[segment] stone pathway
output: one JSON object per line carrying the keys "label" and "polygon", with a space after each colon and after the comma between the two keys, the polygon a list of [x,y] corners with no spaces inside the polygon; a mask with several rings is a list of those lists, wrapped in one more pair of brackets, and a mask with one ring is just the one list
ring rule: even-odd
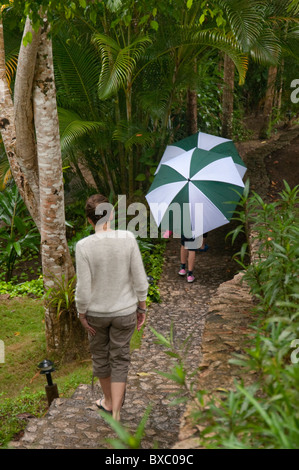
{"label": "stone pathway", "polygon": [[[205,253],[197,254],[195,270],[196,281],[192,284],[187,284],[185,279],[178,277],[180,240],[170,240],[167,247],[163,274],[160,281],[161,304],[151,304],[141,349],[133,352],[127,387],[126,401],[122,411],[122,423],[133,433],[136,429],[148,405],[152,403],[152,410],[148,420],[142,445],[142,449],[196,448],[198,432],[188,422],[188,413],[183,406],[169,406],[169,394],[178,390],[175,384],[161,376],[157,371],[169,372],[172,360],[156,342],[156,338],[151,332],[149,325],[163,335],[168,335],[172,323],[175,342],[179,343],[191,335],[191,341],[187,359],[187,366],[194,370],[200,365],[204,368],[199,378],[199,387],[216,390],[220,385],[230,389],[234,378],[238,376],[238,371],[228,365],[227,361],[233,352],[239,350],[251,319],[249,311],[252,302],[246,286],[240,284],[240,276],[234,276],[236,267],[231,258],[237,247],[232,248],[229,240],[225,243],[225,234],[232,229],[232,223],[213,231],[209,234],[208,243],[211,248]],[[110,449],[106,439],[118,437],[99,415],[94,403],[100,394],[100,388],[96,388],[96,395],[92,395],[90,385],[83,384],[79,387],[71,399],[58,399],[53,402],[46,416],[42,419],[31,419],[21,440],[11,443],[11,448],[28,449],[36,448],[47,449]],[[263,159],[272,152],[287,145],[299,135],[299,129],[295,128],[274,141],[243,155],[253,187],[264,197],[269,187],[269,180]]]}
{"label": "stone pathway", "polygon": [[[168,240],[163,274],[160,281],[161,303],[151,305],[145,330],[141,349],[133,352],[125,402],[122,412],[122,422],[131,432],[135,431],[148,405],[152,404],[152,410],[147,423],[145,436],[142,442],[142,448],[151,450],[155,446],[161,449],[171,449],[179,437],[180,422],[184,410],[184,406],[169,406],[169,394],[177,390],[176,384],[157,373],[157,371],[168,372],[173,361],[156,342],[156,337],[152,334],[149,325],[163,335],[169,335],[171,322],[173,324],[174,340],[179,343],[191,335],[192,337],[187,359],[188,367],[194,369],[199,365],[201,354],[201,338],[210,301],[220,283],[232,278],[236,267],[231,258],[233,252],[229,241],[224,240],[229,225],[209,233],[208,243],[211,248],[205,253],[198,253],[194,273],[197,279],[192,285],[178,275],[180,240],[176,239]],[[21,440],[10,444],[12,448],[76,449],[109,448],[105,438],[116,438],[115,434],[100,416],[94,403],[101,394],[99,386],[95,387],[95,395],[92,394],[91,385],[81,385],[70,399],[61,398],[54,401],[45,417],[41,419],[31,419]]]}

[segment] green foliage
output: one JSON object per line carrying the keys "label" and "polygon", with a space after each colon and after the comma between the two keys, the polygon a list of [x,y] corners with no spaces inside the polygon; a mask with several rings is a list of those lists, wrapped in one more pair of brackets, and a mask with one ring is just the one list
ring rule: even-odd
{"label": "green foliage", "polygon": [[117,439],[105,439],[115,449],[140,449],[142,439],[144,435],[144,430],[151,411],[151,406],[149,405],[146,409],[144,414],[139,424],[138,424],[136,432],[132,434],[119,422],[115,420],[112,416],[102,411],[98,412],[101,416],[111,427],[116,433],[118,437]]}
{"label": "green foliage", "polygon": [[138,240],[139,246],[141,253],[144,265],[147,275],[153,277],[153,282],[149,285],[148,298],[148,303],[155,302],[160,302],[160,294],[159,289],[157,285],[162,273],[164,258],[164,254],[166,243],[164,242],[152,244],[151,240]]}
{"label": "green foliage", "polygon": [[149,45],[151,41],[149,37],[146,36],[137,38],[131,43],[122,48],[119,45],[112,37],[98,33],[94,35],[93,40],[101,55],[102,63],[101,73],[99,79],[98,93],[100,99],[106,99],[117,92],[120,87],[131,85],[130,81],[138,60],[142,54]]}
{"label": "green foliage", "polygon": [[[106,194],[129,192],[130,197],[144,193],[152,179],[151,170],[156,167],[162,150],[174,135],[178,127],[185,127],[185,112],[186,92],[194,83],[200,94],[199,100],[200,129],[218,133],[220,112],[219,85],[216,78],[211,87],[209,77],[202,86],[202,70],[211,58],[211,71],[216,69],[214,61],[219,61],[218,54],[220,50],[230,55],[235,62],[243,83],[248,63],[237,41],[225,28],[227,21],[224,15],[232,11],[230,19],[236,36],[246,37],[245,23],[251,26],[249,42],[259,34],[260,28],[254,33],[254,22],[262,12],[248,7],[244,23],[237,13],[236,2],[231,2],[228,7],[217,1],[212,7],[205,2],[180,2],[180,6],[161,4],[157,7],[154,2],[124,2],[101,2],[102,17],[98,17],[95,27],[86,18],[89,5],[81,13],[77,1],[68,9],[69,13],[74,11],[80,20],[59,28],[53,37],[55,66],[62,144],[65,157],[75,163],[84,160],[86,165],[93,174],[98,190]],[[54,2],[49,11],[59,11],[60,2]],[[76,172],[84,186],[84,180],[77,164]],[[195,60],[199,69],[194,71]],[[176,108],[181,108],[183,112],[177,113]],[[98,84],[98,94],[94,93]]]}
{"label": "green foliage", "polygon": [[[4,11],[12,8],[11,3],[13,3],[13,10],[25,20],[28,15],[32,22],[34,30],[38,31],[39,27],[43,25],[43,18],[46,13],[47,15],[48,21],[53,22],[59,17],[65,21],[66,20],[74,19],[77,14],[82,14],[95,25],[97,16],[102,10],[102,0],[93,0],[92,2],[88,2],[85,0],[52,0],[50,3],[45,0],[14,0],[13,2],[8,2],[5,0],[0,2],[0,6],[5,6]],[[32,38],[32,34],[27,34],[23,41],[25,45],[31,42]]]}
{"label": "green foliage", "polygon": [[75,297],[76,279],[76,275],[67,281],[64,274],[61,279],[54,277],[53,279],[54,283],[54,287],[47,290],[45,297],[46,303],[52,308],[53,306],[56,310],[57,315],[58,319],[62,314],[69,314],[75,312]]}
{"label": "green foliage", "polygon": [[79,231],[68,241],[68,245],[70,252],[71,255],[74,259],[75,255],[75,249],[77,242],[83,238],[87,237],[87,236],[91,235],[92,231],[92,227],[91,226],[87,226]]}
{"label": "green foliage", "polygon": [[[256,381],[250,385],[246,385],[241,381],[236,381],[234,390],[208,391],[196,389],[196,382],[184,367],[184,354],[174,346],[174,342],[153,331],[176,361],[175,368],[166,376],[181,385],[182,400],[192,401],[192,410],[191,416],[194,422],[200,429],[199,446],[207,448],[252,449],[297,449],[299,445],[299,384],[298,349],[292,350],[299,345],[299,303],[298,268],[299,240],[298,236],[299,194],[299,187],[291,189],[285,181],[285,189],[281,192],[279,201],[267,205],[255,192],[249,198],[249,184],[247,184],[241,206],[246,208],[245,212],[239,211],[238,220],[243,223],[232,234],[234,240],[241,231],[247,232],[245,225],[250,225],[258,250],[247,267],[241,262],[246,271],[244,277],[257,301],[255,309],[256,319],[247,341],[249,345],[242,354],[235,354],[230,363],[240,368],[239,376],[251,375]],[[239,253],[244,262],[245,249]]]}
{"label": "green foliage", "polygon": [[38,231],[29,214],[24,203],[19,194],[16,185],[12,186],[8,186],[3,192],[0,192],[0,220],[4,224],[0,229],[0,241],[2,248],[0,255],[0,262],[5,265],[6,281],[11,279],[16,259],[21,257],[27,251],[32,250],[38,252],[39,248],[40,239]]}
{"label": "green foliage", "polygon": [[[156,167],[165,146],[181,133],[187,134],[186,115],[187,89],[198,91],[199,129],[217,134],[221,131],[221,78],[217,72],[221,67],[223,53],[228,54],[234,62],[239,73],[240,83],[244,83],[246,74],[250,84],[248,100],[253,101],[257,95],[255,82],[247,72],[249,57],[260,65],[277,64],[282,50],[292,57],[298,57],[298,26],[292,16],[298,14],[298,9],[287,1],[280,4],[276,2],[227,0],[203,1],[181,0],[157,3],[153,0],[93,1],[80,0],[52,1],[15,0],[4,9],[5,20],[10,21],[11,12],[24,20],[27,14],[32,20],[34,29],[37,30],[46,11],[52,30],[56,85],[63,155],[68,165],[72,162],[70,174],[79,176],[81,185],[87,190],[88,185],[81,171],[83,163],[91,172],[98,190],[105,194],[129,193],[130,198],[144,194],[152,180],[151,170]],[[235,135],[246,137],[244,129],[239,127],[240,109],[235,108]],[[13,74],[16,58],[16,49],[7,51],[7,62]],[[206,75],[202,73],[205,68],[210,70]],[[263,83],[261,99],[265,91]],[[288,29],[287,38],[283,33]],[[31,39],[29,34],[25,42]]]}
{"label": "green foliage", "polygon": [[31,393],[29,388],[24,388],[21,394],[16,398],[8,398],[1,400],[0,415],[0,448],[7,446],[14,436],[23,430],[24,430],[27,424],[26,416],[34,415],[36,417],[42,417],[47,408],[47,405],[44,392],[40,392],[33,394]]}
{"label": "green foliage", "polygon": [[18,297],[28,296],[29,295],[37,298],[41,298],[44,293],[44,289],[42,276],[40,276],[39,279],[28,281],[19,284],[15,284],[12,282],[0,282],[0,294],[9,294],[11,298]]}

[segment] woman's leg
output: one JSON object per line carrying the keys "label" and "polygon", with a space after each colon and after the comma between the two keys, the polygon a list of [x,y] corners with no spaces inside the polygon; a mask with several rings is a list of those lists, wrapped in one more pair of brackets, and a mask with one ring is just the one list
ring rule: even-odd
{"label": "woman's leg", "polygon": [[120,420],[120,411],[123,403],[126,386],[127,378],[130,362],[130,341],[136,326],[136,313],[134,313],[124,316],[113,318],[110,330],[110,355],[111,377],[111,386],[112,408],[113,416],[116,420]]}
{"label": "woman's leg", "polygon": [[188,255],[188,271],[190,271],[192,272],[194,268],[195,262],[195,253],[197,252],[189,250]]}
{"label": "woman's leg", "polygon": [[202,244],[200,248],[202,250],[205,248],[206,242],[208,235],[208,233],[204,233],[203,236]]}
{"label": "woman's leg", "polygon": [[112,382],[111,384],[112,406],[112,415],[115,420],[120,421],[120,411],[123,403],[126,386],[126,382]]}
{"label": "woman's leg", "polygon": [[188,250],[184,248],[185,247],[181,245],[180,254],[181,265],[182,264],[186,264],[187,260]]}
{"label": "woman's leg", "polygon": [[[105,397],[101,400],[101,406],[103,406],[107,411],[112,411],[112,403],[111,384],[111,378],[110,376],[106,378],[99,378],[99,380],[104,396]],[[100,403],[98,402],[97,402],[99,406]]]}
{"label": "woman's leg", "polygon": [[89,335],[90,350],[92,355],[93,365],[93,376],[98,377],[103,392],[104,398],[97,401],[97,404],[102,406],[109,411],[112,411],[111,383],[111,370],[109,362],[109,332],[111,319],[88,316],[88,322],[96,331],[96,336]]}

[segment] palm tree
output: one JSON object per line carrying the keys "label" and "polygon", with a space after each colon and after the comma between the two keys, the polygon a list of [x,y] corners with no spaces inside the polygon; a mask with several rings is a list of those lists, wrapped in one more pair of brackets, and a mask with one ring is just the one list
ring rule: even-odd
{"label": "palm tree", "polygon": [[[226,21],[225,28],[228,33],[233,35],[239,46],[248,56],[258,63],[269,64],[276,65],[280,52],[279,41],[267,23],[267,2],[263,1],[253,1],[219,0],[215,2],[223,11],[223,17]],[[223,137],[232,138],[233,126],[233,107],[235,82],[234,78],[235,68],[234,64],[227,55],[225,55],[223,67],[223,89],[222,106],[223,110],[222,115],[222,133]]]}
{"label": "palm tree", "polygon": [[264,101],[263,116],[263,125],[260,130],[260,138],[266,138],[269,136],[272,113],[277,88],[278,66],[283,67],[284,58],[290,55],[298,60],[299,56],[298,52],[299,26],[299,13],[297,3],[289,0],[284,0],[280,1],[274,0],[267,3],[266,13],[266,17],[268,29],[272,31],[276,38],[279,44],[279,51],[278,60],[268,68],[268,76],[266,92]]}
{"label": "palm tree", "polygon": [[[90,61],[90,75],[94,82],[99,62],[93,63],[96,53],[90,49],[89,44],[80,38],[81,53],[78,46],[69,41],[67,51],[61,52],[67,48],[65,40],[58,45],[59,37],[55,38],[54,54],[55,58],[59,105],[68,102],[69,112],[77,112],[73,116],[77,134],[70,135],[73,126],[63,124],[69,113],[60,110],[60,125],[62,132],[62,140],[66,140],[72,145],[87,133],[97,154],[97,165],[102,161],[100,179],[103,174],[111,187],[118,187],[113,183],[121,178],[122,190],[126,190],[126,167],[129,175],[127,188],[129,195],[133,195],[136,173],[140,172],[140,161],[157,161],[169,136],[171,129],[170,121],[174,100],[196,82],[197,72],[194,68],[194,62],[206,60],[211,51],[218,50],[226,52],[234,60],[242,80],[244,80],[247,62],[236,41],[218,28],[199,28],[195,25],[200,10],[183,12],[182,19],[166,18],[162,15],[159,19],[159,31],[150,31],[143,26],[138,29],[138,15],[127,24],[118,17],[117,25],[112,26],[116,16],[107,9],[102,30],[93,34],[93,42],[99,54],[101,66],[98,83],[98,97],[94,96],[94,83],[87,77],[80,76],[80,70]],[[74,87],[84,84],[83,95],[87,104],[80,109],[72,98]],[[98,126],[97,142],[91,128]],[[87,114],[85,109],[90,102],[94,104]],[[150,158],[145,157],[146,153],[151,154]],[[67,70],[66,63],[72,64]],[[84,50],[88,50],[91,54],[85,54]],[[63,76],[68,77],[63,83]]]}

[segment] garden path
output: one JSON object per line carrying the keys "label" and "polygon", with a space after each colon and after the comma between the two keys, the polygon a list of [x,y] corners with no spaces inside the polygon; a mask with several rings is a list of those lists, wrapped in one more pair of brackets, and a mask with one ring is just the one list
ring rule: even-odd
{"label": "garden path", "polygon": [[[177,390],[177,386],[156,371],[168,372],[173,360],[163,350],[150,330],[149,325],[163,335],[168,335],[173,322],[175,341],[179,343],[191,335],[191,340],[186,362],[189,368],[196,369],[200,363],[207,341],[204,336],[213,336],[215,330],[223,327],[223,317],[214,311],[217,306],[221,309],[222,302],[217,300],[216,293],[226,299],[226,322],[233,322],[233,316],[243,328],[236,296],[227,297],[227,287],[233,282],[236,266],[232,261],[233,250],[229,241],[225,241],[226,232],[232,229],[232,223],[210,232],[208,240],[210,248],[207,252],[198,254],[194,271],[196,281],[192,284],[187,284],[186,279],[178,277],[180,241],[176,239],[168,240],[163,272],[160,282],[161,303],[150,306],[141,349],[133,351],[125,403],[122,412],[122,422],[133,434],[146,409],[151,402],[152,406],[141,448],[151,449],[155,446],[161,449],[173,448],[178,441],[184,409],[183,405],[169,406],[169,394]],[[95,403],[100,394],[100,389],[96,386],[96,395],[92,394],[91,385],[81,384],[71,399],[59,398],[53,402],[46,416],[40,420],[32,417],[21,440],[11,443],[11,448],[28,449],[34,448],[47,449],[103,449],[110,448],[105,439],[117,436],[99,415]],[[299,136],[299,128],[285,132],[268,144],[240,150],[247,166],[252,185],[261,196],[273,197],[272,175],[267,174],[265,157],[285,147]],[[221,332],[217,344],[211,340],[212,348],[209,353],[210,361],[215,362],[202,375],[204,386],[209,379],[209,369],[215,372],[215,364],[223,362],[223,355],[220,361],[217,355],[219,348],[231,355],[231,348],[221,346]],[[225,373],[220,371],[213,383],[216,387],[227,380],[227,369]],[[295,152],[298,159],[298,148],[295,144],[294,151],[282,152],[274,154],[277,160],[286,153],[290,159]],[[283,177],[288,181],[287,168],[290,174],[294,171],[294,165],[284,166]]]}
{"label": "garden path", "polygon": [[[122,423],[134,432],[148,405],[152,403],[152,410],[149,417],[142,446],[151,449],[156,441],[159,448],[171,448],[177,440],[180,426],[180,418],[183,412],[183,406],[169,406],[169,394],[177,389],[176,385],[155,371],[169,372],[172,360],[156,342],[156,337],[151,333],[150,326],[163,335],[169,335],[171,322],[173,323],[175,343],[179,343],[192,335],[187,361],[188,367],[196,369],[199,363],[201,352],[200,348],[202,331],[210,300],[221,282],[231,278],[234,274],[235,266],[231,260],[232,250],[229,241],[225,243],[225,234],[230,226],[210,232],[208,241],[210,248],[207,252],[198,254],[194,271],[196,282],[189,284],[178,275],[180,240],[176,239],[168,240],[163,272],[160,282],[161,303],[150,306],[141,349],[133,351],[125,402],[122,412]],[[101,393],[97,384],[93,396],[90,385],[82,384],[71,399],[59,398],[53,402],[46,416],[41,419],[31,419],[21,440],[11,444],[15,448],[44,448],[48,449],[93,448],[107,448],[106,437],[116,437],[109,427],[99,415],[95,403]]]}

